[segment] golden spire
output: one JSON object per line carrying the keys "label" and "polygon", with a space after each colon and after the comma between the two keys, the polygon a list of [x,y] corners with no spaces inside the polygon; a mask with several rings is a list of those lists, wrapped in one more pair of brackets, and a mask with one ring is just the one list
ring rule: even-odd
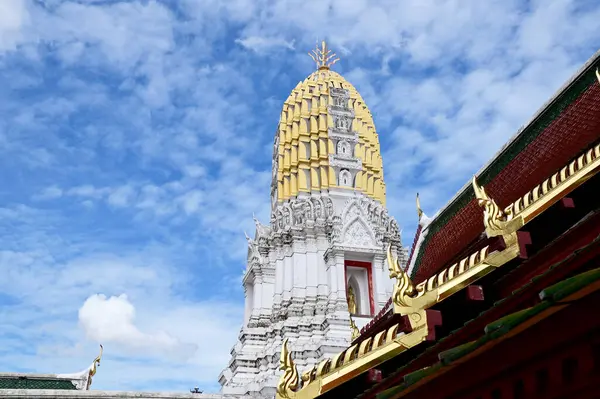
{"label": "golden spire", "polygon": [[328,69],[338,61],[340,60],[337,58],[335,53],[333,53],[327,46],[326,42],[322,40],[321,48],[317,45],[316,49],[312,50],[312,54],[308,53],[309,55],[317,65],[317,69]]}

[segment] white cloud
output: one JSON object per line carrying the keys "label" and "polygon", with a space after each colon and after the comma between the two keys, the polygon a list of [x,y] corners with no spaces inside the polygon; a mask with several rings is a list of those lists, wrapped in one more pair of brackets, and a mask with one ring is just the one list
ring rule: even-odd
{"label": "white cloud", "polygon": [[242,39],[236,39],[236,42],[246,48],[258,53],[262,53],[266,51],[271,50],[275,48],[286,48],[290,50],[294,50],[294,45],[293,41],[289,42],[284,40],[280,38],[274,38],[255,36],[250,36]]}
{"label": "white cloud", "polygon": [[[147,389],[163,369],[161,379],[185,393],[186,385],[198,383],[215,387],[218,374],[227,362],[229,350],[235,341],[241,321],[243,305],[218,297],[218,290],[194,300],[183,300],[187,281],[196,279],[189,269],[166,263],[173,256],[169,247],[150,248],[121,256],[97,253],[91,248],[80,247],[73,243],[56,243],[44,230],[48,228],[38,222],[35,226],[40,231],[20,238],[20,251],[0,251],[0,272],[4,277],[0,282],[1,300],[10,299],[0,310],[0,317],[10,329],[0,332],[0,340],[6,348],[6,333],[20,338],[12,341],[10,347],[18,348],[26,344],[28,351],[16,351],[0,358],[0,369],[14,370],[16,364],[36,372],[74,372],[88,365],[96,354],[98,343],[104,344],[104,363],[93,383],[96,389]],[[28,225],[41,216],[19,212],[14,218]],[[74,258],[64,264],[56,258]],[[83,250],[86,255],[82,257],[75,256]],[[25,251],[30,246],[38,249],[34,251]]]}
{"label": "white cloud", "polygon": [[14,50],[22,38],[22,30],[24,26],[29,20],[29,16],[25,1],[26,0],[13,0],[9,1],[0,1],[0,52],[8,50]]}
{"label": "white cloud", "polygon": [[37,198],[42,199],[51,199],[60,198],[63,194],[63,190],[54,184],[53,186],[47,187],[43,190]]}
{"label": "white cloud", "polygon": [[110,205],[121,207],[127,206],[135,195],[135,192],[134,188],[128,185],[127,185],[116,188],[112,191],[108,196],[107,200]]}
{"label": "white cloud", "polygon": [[179,197],[178,199],[182,204],[184,210],[187,215],[197,212],[200,208],[201,203],[203,198],[203,193],[199,190],[192,190]]}
{"label": "white cloud", "polygon": [[185,358],[193,356],[196,349],[195,345],[181,342],[164,331],[158,331],[149,333],[141,332],[134,323],[135,319],[135,309],[125,294],[108,298],[102,294],[97,294],[89,297],[79,310],[79,322],[88,338],[94,341],[107,344],[116,343],[141,353],[164,353]]}
{"label": "white cloud", "polygon": [[206,175],[206,170],[204,167],[197,165],[188,165],[183,168],[184,173],[188,176],[192,178],[198,178],[203,176]]}
{"label": "white cloud", "polygon": [[85,185],[77,186],[69,189],[67,192],[68,195],[78,196],[81,197],[98,198],[102,197],[105,193],[107,189],[98,189],[89,183]]}

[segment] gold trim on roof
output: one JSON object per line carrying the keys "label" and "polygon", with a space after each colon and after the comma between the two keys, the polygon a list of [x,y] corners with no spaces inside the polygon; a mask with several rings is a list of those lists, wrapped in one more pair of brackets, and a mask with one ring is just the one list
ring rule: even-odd
{"label": "gold trim on roof", "polygon": [[581,155],[548,178],[501,211],[494,201],[487,196],[483,187],[478,186],[475,176],[472,182],[474,191],[479,204],[485,207],[484,215],[484,224],[488,237],[505,235],[515,232],[573,190],[597,173],[600,168],[600,143]]}
{"label": "gold trim on roof", "polygon": [[403,315],[410,315],[420,310],[427,309],[436,304],[472,283],[496,268],[517,257],[519,249],[515,234],[505,237],[506,248],[502,251],[489,252],[489,245],[471,254],[460,261],[443,270],[415,286],[408,275],[401,270],[398,260],[392,258],[391,251],[388,247],[388,261],[390,269],[394,268],[394,273],[389,276],[396,278],[392,298],[395,313]]}
{"label": "gold trim on roof", "polygon": [[596,70],[596,76],[599,83],[600,83],[600,73],[597,67]]}
{"label": "gold trim on roof", "polygon": [[427,314],[423,311],[410,317],[412,330],[410,334],[399,333],[400,324],[396,324],[378,333],[374,338],[370,337],[359,344],[355,344],[337,354],[331,359],[325,359],[305,372],[302,377],[303,386],[296,391],[290,391],[288,396],[283,396],[278,392],[277,398],[297,398],[302,399],[316,397],[336,387],[349,380],[415,346],[424,341],[429,333],[427,326]]}
{"label": "gold trim on roof", "polygon": [[377,366],[425,340],[428,334],[427,309],[466,287],[519,255],[519,245],[516,232],[524,225],[596,174],[600,168],[600,143],[578,157],[566,166],[503,210],[499,208],[495,201],[487,195],[483,187],[478,186],[476,179],[472,181],[478,204],[484,208],[484,223],[488,237],[501,236],[506,249],[491,252],[488,245],[422,282],[415,285],[401,267],[397,259],[393,259],[390,248],[388,248],[388,265],[391,277],[396,279],[393,294],[394,313],[408,316],[412,331],[406,334],[398,333],[400,325],[397,324],[366,339],[337,354],[333,359],[326,359],[302,375],[304,383],[301,389],[289,396],[283,396],[278,393],[277,398],[312,399]]}

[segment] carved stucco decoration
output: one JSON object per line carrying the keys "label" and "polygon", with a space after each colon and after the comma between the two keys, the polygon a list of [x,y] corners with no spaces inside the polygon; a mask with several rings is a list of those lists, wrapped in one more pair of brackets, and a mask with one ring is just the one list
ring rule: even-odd
{"label": "carved stucco decoration", "polygon": [[[360,220],[366,229],[372,243],[371,245],[380,246],[385,242],[392,242],[396,244],[400,244],[400,234],[398,225],[394,218],[389,216],[385,207],[373,200],[364,198],[354,198],[347,201],[342,212],[342,221],[344,236],[349,229],[352,223],[356,220]],[[360,232],[356,226],[352,226],[353,237]],[[344,239],[345,243],[348,240]]]}
{"label": "carved stucco decoration", "polygon": [[262,257],[259,251],[257,242],[251,238],[245,233],[246,238],[248,243],[248,263],[251,264],[258,264],[262,263]]}
{"label": "carved stucco decoration", "polygon": [[333,204],[330,198],[313,198],[309,199],[299,198],[290,201],[280,205],[275,211],[275,218],[277,222],[275,231],[294,226],[300,227],[304,227],[308,221],[317,222],[320,220],[326,220],[333,215]]}
{"label": "carved stucco decoration", "polygon": [[373,233],[362,219],[363,218],[359,216],[352,221],[344,230],[344,237],[343,241],[344,245],[362,247],[367,247],[374,246],[375,242],[375,238]]}

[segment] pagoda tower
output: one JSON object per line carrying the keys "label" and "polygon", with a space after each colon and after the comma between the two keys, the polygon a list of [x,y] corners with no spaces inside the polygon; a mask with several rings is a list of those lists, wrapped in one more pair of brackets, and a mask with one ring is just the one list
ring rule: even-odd
{"label": "pagoda tower", "polygon": [[249,245],[247,267],[243,281],[245,292],[245,317],[238,341],[232,349],[230,362],[219,378],[224,396],[245,397],[274,397],[279,375],[279,358],[282,342],[286,337],[293,345],[295,362],[302,370],[347,348],[352,336],[351,317],[358,328],[365,326],[387,304],[393,287],[385,263],[387,246],[391,245],[393,254],[404,260],[406,251],[402,248],[398,224],[385,208],[386,194],[379,141],[371,113],[355,87],[330,68],[337,60],[324,41],[310,55],[317,64],[317,70],[296,86],[284,103],[274,141],[270,224],[265,226],[255,219],[256,229],[254,238],[247,237]]}

